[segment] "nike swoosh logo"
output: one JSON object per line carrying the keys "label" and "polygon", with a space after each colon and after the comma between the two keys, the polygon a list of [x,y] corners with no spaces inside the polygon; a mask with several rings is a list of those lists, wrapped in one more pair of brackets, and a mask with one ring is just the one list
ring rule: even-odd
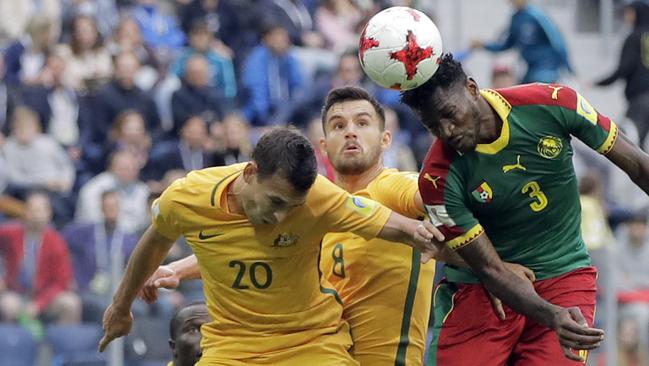
{"label": "nike swoosh logo", "polygon": [[202,230],[199,233],[198,237],[200,240],[204,240],[219,236],[223,235],[223,233],[218,233],[211,235],[205,235]]}

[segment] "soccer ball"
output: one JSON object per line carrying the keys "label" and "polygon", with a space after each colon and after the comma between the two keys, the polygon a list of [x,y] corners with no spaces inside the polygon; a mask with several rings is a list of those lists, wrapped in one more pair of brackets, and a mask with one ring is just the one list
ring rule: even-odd
{"label": "soccer ball", "polygon": [[359,39],[359,60],[364,71],[373,81],[384,87],[399,90],[407,90],[415,88],[426,82],[437,70],[442,52],[442,40],[438,29],[431,19],[420,11],[407,7],[391,7],[380,12],[373,16],[365,26]]}

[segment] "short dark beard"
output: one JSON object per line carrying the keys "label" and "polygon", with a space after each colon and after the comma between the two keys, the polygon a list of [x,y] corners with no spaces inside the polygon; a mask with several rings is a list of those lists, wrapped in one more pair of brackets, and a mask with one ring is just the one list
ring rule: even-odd
{"label": "short dark beard", "polygon": [[345,162],[341,164],[336,164],[332,160],[332,163],[336,172],[342,175],[346,175],[353,176],[362,174],[368,170],[374,163],[379,160],[379,157],[381,153],[381,149],[379,148],[372,154],[365,159],[356,160],[350,163]]}

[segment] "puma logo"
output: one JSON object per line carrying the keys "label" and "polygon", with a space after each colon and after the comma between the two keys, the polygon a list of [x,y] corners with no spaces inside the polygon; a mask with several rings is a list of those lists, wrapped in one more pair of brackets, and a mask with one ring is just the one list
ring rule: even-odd
{"label": "puma logo", "polygon": [[434,188],[436,189],[438,188],[437,183],[437,179],[438,181],[441,177],[438,176],[433,178],[427,173],[425,173],[424,178],[425,179],[429,181],[433,184]]}
{"label": "puma logo", "polygon": [[559,90],[563,88],[564,87],[556,87],[548,85],[549,88],[553,89],[553,91],[551,97],[554,100],[558,100],[558,94]]}
{"label": "puma logo", "polygon": [[519,169],[525,171],[526,171],[526,168],[522,165],[520,163],[520,155],[517,155],[517,162],[516,164],[508,165],[504,165],[502,168],[504,173],[506,173],[510,171],[515,169]]}

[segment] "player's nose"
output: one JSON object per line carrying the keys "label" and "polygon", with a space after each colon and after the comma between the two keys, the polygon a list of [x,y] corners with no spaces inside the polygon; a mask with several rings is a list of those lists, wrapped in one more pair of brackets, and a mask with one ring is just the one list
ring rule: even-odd
{"label": "player's nose", "polygon": [[278,223],[283,221],[287,214],[287,212],[285,211],[278,211],[273,214]]}

